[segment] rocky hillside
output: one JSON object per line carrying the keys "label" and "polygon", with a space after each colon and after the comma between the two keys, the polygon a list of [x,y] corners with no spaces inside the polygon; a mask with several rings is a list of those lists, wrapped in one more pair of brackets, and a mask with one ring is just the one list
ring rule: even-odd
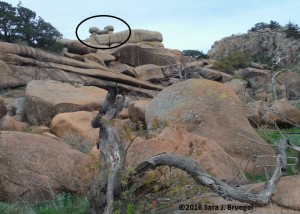
{"label": "rocky hillside", "polygon": [[[261,173],[261,163],[271,166],[275,163],[274,150],[253,128],[261,125],[271,127],[279,125],[288,126],[300,124],[300,110],[296,108],[300,98],[300,78],[297,72],[286,71],[277,74],[275,80],[276,98],[272,93],[274,72],[257,63],[229,74],[213,69],[214,59],[198,60],[185,56],[180,51],[164,48],[162,35],[158,32],[142,30],[133,30],[129,42],[119,47],[107,50],[99,50],[86,47],[79,42],[65,39],[59,41],[65,45],[63,53],[59,55],[26,46],[0,42],[0,201],[10,202],[21,200],[32,202],[48,200],[63,192],[86,195],[95,171],[99,166],[98,158],[99,152],[95,145],[99,138],[97,129],[92,129],[91,122],[97,111],[106,98],[107,90],[117,87],[126,96],[126,104],[114,124],[125,145],[129,147],[127,157],[126,170],[134,167],[142,160],[160,153],[168,153],[186,156],[196,161],[207,171],[214,176],[236,186],[249,183],[246,175]],[[223,39],[215,44],[209,53],[211,57],[217,58],[228,52],[241,50],[256,54],[261,52],[270,56],[275,53],[287,54],[286,62],[295,62],[299,60],[296,53],[300,48],[299,43],[286,38],[282,33],[265,31]],[[299,182],[299,175],[284,179],[274,197],[274,210],[288,209],[299,210],[299,203],[291,197],[287,198],[283,190],[297,194],[297,190],[287,184]],[[224,204],[221,198],[207,194],[204,190],[202,196],[214,204]],[[243,187],[251,192],[260,188],[262,184],[253,184]],[[98,37],[94,33],[87,42],[97,42]],[[183,177],[175,169],[168,176]],[[115,35],[114,45],[119,43],[120,34]],[[163,186],[163,175],[156,180]],[[96,44],[108,47],[110,43]],[[188,194],[185,199],[192,197]],[[267,170],[272,171],[272,166]]]}
{"label": "rocky hillside", "polygon": [[227,55],[232,52],[238,51],[243,52],[251,56],[256,55],[259,57],[270,57],[268,58],[279,57],[284,58],[282,61],[282,65],[299,62],[300,58],[300,39],[289,38],[286,33],[282,30],[272,30],[269,28],[261,30],[244,34],[230,36],[217,41],[213,44],[211,49],[208,51],[208,55],[212,58],[217,59],[221,58]]}

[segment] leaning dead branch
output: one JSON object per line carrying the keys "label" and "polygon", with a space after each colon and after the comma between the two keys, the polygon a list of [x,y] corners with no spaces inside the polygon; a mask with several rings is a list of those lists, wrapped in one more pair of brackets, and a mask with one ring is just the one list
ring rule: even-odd
{"label": "leaning dead branch", "polygon": [[135,170],[136,175],[144,174],[146,171],[157,168],[155,167],[164,166],[175,167],[187,172],[199,185],[203,185],[208,187],[212,190],[217,193],[225,199],[230,200],[234,199],[235,200],[261,206],[268,204],[281,177],[283,172],[285,172],[287,167],[286,158],[286,150],[288,145],[286,140],[281,140],[278,145],[276,149],[276,167],[274,171],[272,176],[266,181],[264,189],[258,193],[251,193],[243,191],[236,187],[231,186],[224,182],[220,181],[207,173],[206,171],[201,168],[197,162],[186,157],[174,155],[164,154],[155,156],[141,162]]}

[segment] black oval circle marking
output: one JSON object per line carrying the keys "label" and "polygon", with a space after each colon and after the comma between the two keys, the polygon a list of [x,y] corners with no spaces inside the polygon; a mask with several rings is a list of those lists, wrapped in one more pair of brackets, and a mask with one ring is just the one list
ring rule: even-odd
{"label": "black oval circle marking", "polygon": [[[84,45],[90,47],[90,48],[99,49],[110,49],[118,47],[126,43],[129,39],[131,35],[131,29],[128,23],[122,19],[118,17],[109,15],[94,15],[96,16],[92,16],[87,18],[80,22],[76,28],[76,31],[75,31],[77,39]],[[100,48],[89,45],[85,43],[79,38],[78,33],[78,29],[82,23],[88,20],[93,18],[97,18],[98,17],[108,17],[117,19],[123,22],[127,26],[129,30],[129,34],[127,39],[125,41],[118,45],[113,47],[104,48]]]}

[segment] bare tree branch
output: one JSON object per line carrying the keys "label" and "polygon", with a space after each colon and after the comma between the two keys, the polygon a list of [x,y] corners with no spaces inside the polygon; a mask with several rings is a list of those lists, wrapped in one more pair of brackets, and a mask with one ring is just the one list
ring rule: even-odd
{"label": "bare tree branch", "polygon": [[168,166],[178,168],[182,170],[187,172],[198,184],[206,186],[224,198],[228,200],[232,200],[233,199],[239,201],[254,204],[260,206],[268,204],[278,182],[286,168],[286,150],[288,145],[286,140],[281,140],[278,145],[276,151],[276,167],[271,178],[266,181],[265,188],[261,192],[257,193],[253,193],[245,192],[235,187],[233,187],[223,182],[218,180],[209,174],[199,166],[197,162],[186,157],[174,155],[164,154],[155,156],[148,159],[139,164],[135,170],[137,175],[146,172],[147,170],[154,169],[159,166]]}

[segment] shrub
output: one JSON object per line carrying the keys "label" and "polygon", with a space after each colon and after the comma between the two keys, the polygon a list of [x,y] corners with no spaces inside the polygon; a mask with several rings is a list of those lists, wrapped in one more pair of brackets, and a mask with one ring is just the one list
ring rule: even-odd
{"label": "shrub", "polygon": [[270,66],[274,65],[273,64],[272,57],[270,57],[265,54],[262,53],[259,53],[252,55],[251,58],[253,62],[264,64]]}
{"label": "shrub", "polygon": [[235,52],[233,52],[219,60],[214,63],[214,68],[223,72],[232,74],[233,71],[238,69],[241,68],[248,67],[251,61],[250,57],[243,53],[244,52],[237,51]]}

